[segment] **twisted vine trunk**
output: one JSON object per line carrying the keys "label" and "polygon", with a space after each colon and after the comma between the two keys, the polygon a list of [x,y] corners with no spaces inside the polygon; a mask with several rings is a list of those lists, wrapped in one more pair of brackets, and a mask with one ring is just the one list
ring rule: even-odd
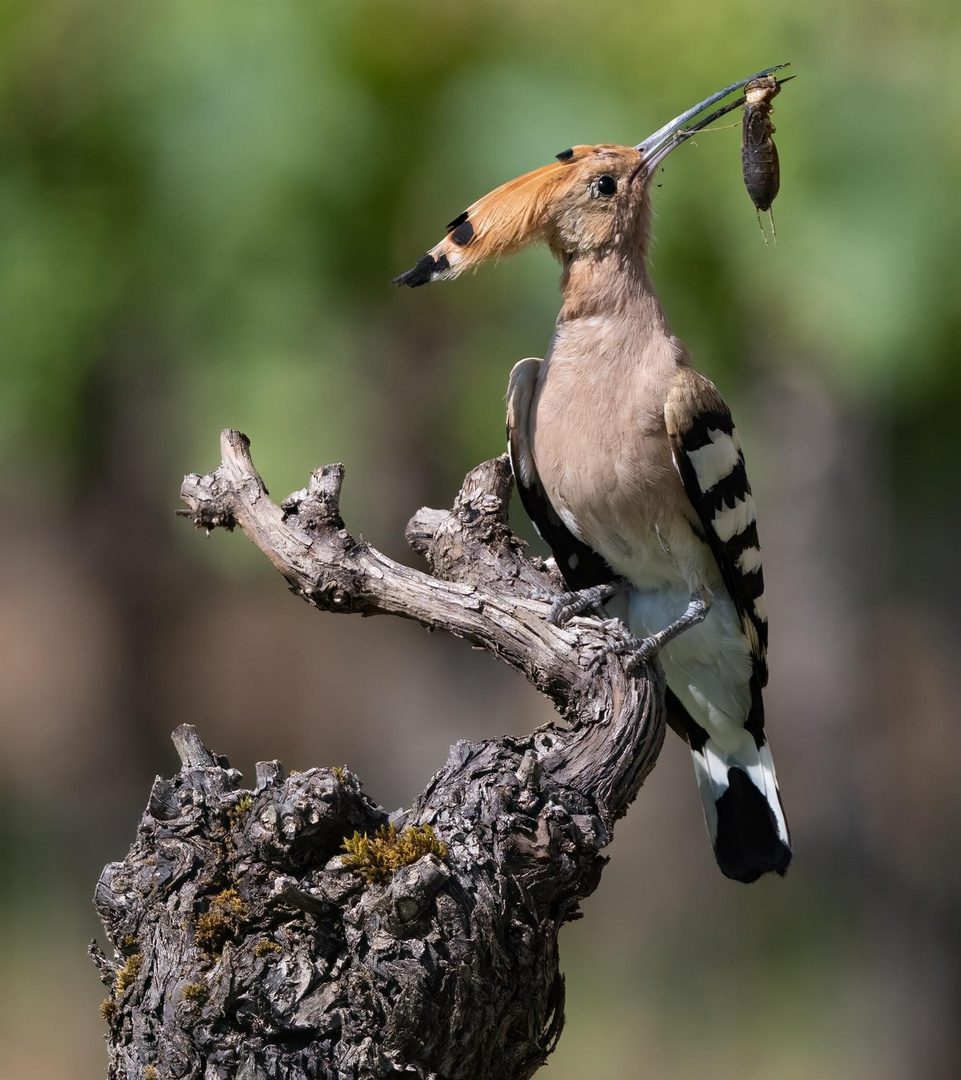
{"label": "twisted vine trunk", "polygon": [[[197,527],[241,527],[305,600],[328,611],[397,614],[469,639],[493,652],[551,698],[568,727],[550,725],[525,737],[458,744],[408,812],[388,818],[347,769],[318,768],[287,776],[279,762],[260,762],[252,789],[186,725],[173,734],[183,767],[173,779],[158,778],[127,859],[106,866],[94,898],[115,956],[90,948],[110,992],[105,1002],[111,1079],[364,1080],[404,1076],[442,1080],[518,1080],[532,1076],[555,1046],[563,1024],[564,991],[556,944],[560,927],[597,886],[614,821],[624,813],[656,760],[665,730],[660,669],[632,678],[612,656],[595,672],[590,659],[622,632],[595,619],[577,619],[559,630],[544,618],[559,581],[549,564],[527,558],[506,524],[511,470],[503,457],[471,471],[451,512],[421,510],[408,525],[408,541],[431,565],[429,574],[397,564],[347,533],[338,511],[342,466],[316,470],[308,487],[275,506],[254,467],[245,436],[227,430],[222,437],[222,464],[213,474],[187,476],[181,494]],[[347,857],[342,844],[357,833],[364,838]]]}

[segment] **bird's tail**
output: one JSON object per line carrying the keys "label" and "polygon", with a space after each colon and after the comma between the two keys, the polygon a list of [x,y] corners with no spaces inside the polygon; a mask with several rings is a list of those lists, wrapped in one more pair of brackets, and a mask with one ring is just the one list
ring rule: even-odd
{"label": "bird's tail", "polygon": [[780,798],[771,752],[767,742],[758,749],[749,735],[734,754],[724,750],[710,737],[696,750],[692,745],[692,755],[709,833],[719,867],[726,877],[747,883],[753,882],[766,872],[786,873],[792,854],[790,835]]}

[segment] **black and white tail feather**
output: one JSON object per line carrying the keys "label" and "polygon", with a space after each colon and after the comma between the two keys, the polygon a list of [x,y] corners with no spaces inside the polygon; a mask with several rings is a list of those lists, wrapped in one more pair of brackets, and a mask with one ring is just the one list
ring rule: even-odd
{"label": "black and white tail feather", "polygon": [[689,742],[707,828],[719,867],[727,877],[749,884],[768,872],[785,873],[791,861],[790,836],[781,801],[770,748],[766,741],[759,747],[751,740],[732,752],[726,751],[697,724],[669,691],[673,726],[682,731]]}

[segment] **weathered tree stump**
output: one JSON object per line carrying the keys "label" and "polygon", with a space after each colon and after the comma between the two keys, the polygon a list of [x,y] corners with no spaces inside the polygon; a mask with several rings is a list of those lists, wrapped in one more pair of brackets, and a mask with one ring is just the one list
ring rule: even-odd
{"label": "weathered tree stump", "polygon": [[360,780],[346,769],[317,768],[287,776],[279,762],[260,762],[253,790],[186,725],[173,734],[184,767],[172,780],[157,778],[128,858],[105,867],[95,901],[115,953],[114,960],[90,947],[110,994],[106,1000],[110,1079],[363,1080],[405,1076],[441,1080],[517,1080],[531,1076],[550,1054],[563,1026],[564,985],[558,962],[558,931],[597,886],[614,821],[624,813],[657,758],[664,732],[663,686],[657,665],[631,677],[613,655],[595,669],[591,658],[623,632],[611,623],[579,618],[559,630],[544,618],[559,581],[551,565],[529,559],[506,523],[512,477],[505,458],[488,461],[469,473],[452,511],[421,510],[408,525],[408,541],[431,565],[430,575],[398,564],[347,533],[338,511],[342,466],[317,469],[308,488],[274,506],[252,463],[246,437],[230,430],[222,434],[222,464],[213,474],[187,476],[181,493],[198,528],[241,527],[305,600],[328,611],[396,614],[452,632],[492,651],[550,697],[568,726],[549,725],[525,737],[459,744],[408,812],[391,817],[362,793]]}

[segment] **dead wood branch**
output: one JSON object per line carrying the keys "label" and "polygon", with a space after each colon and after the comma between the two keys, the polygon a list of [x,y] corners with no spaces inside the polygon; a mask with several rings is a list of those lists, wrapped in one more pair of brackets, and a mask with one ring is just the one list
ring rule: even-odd
{"label": "dead wood branch", "polygon": [[[511,470],[503,457],[470,472],[451,511],[421,510],[408,525],[408,542],[429,561],[430,574],[398,564],[347,532],[338,510],[343,466],[316,469],[307,488],[275,506],[253,464],[245,435],[226,430],[221,438],[222,464],[213,474],[186,476],[181,494],[198,528],[240,527],[306,601],[331,612],[398,615],[455,634],[489,650],[551,698],[568,727],[547,726],[526,737],[458,744],[411,809],[391,822],[346,769],[314,769],[287,777],[278,762],[258,763],[256,788],[241,790],[241,776],[185,726],[173,736],[184,767],[171,781],[157,778],[133,847],[125,860],[105,868],[95,899],[116,956],[92,953],[111,992],[106,1002],[111,1078],[235,1078],[239,1080],[364,1080],[404,1076],[445,1080],[515,1080],[533,1075],[555,1045],[563,1021],[563,980],[558,966],[557,933],[597,885],[614,822],[627,808],[657,758],[665,727],[660,669],[632,678],[614,657],[593,673],[590,658],[621,631],[596,619],[578,619],[558,630],[544,618],[558,579],[508,529]],[[352,869],[342,844],[357,832],[362,835]]]}

